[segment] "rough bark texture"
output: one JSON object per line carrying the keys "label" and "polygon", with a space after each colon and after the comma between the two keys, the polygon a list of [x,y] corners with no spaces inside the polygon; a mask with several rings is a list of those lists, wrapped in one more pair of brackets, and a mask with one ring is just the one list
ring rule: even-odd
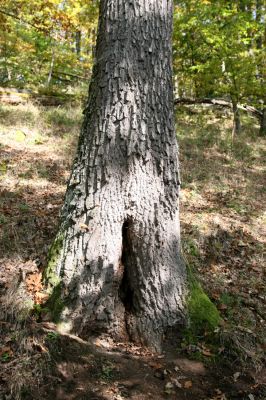
{"label": "rough bark texture", "polygon": [[102,0],[100,4],[100,17],[95,63],[80,141],[62,212],[62,222],[57,242],[63,243],[59,250],[54,249],[58,259],[53,259],[46,274],[48,283],[53,273],[60,277],[65,308],[63,318],[72,322],[73,330],[84,335],[91,332],[108,331],[118,338],[125,337],[154,346],[159,346],[163,332],[169,327],[182,323],[184,319],[185,288],[186,275],[180,255],[180,240],[178,206],[179,183],[176,136],[174,128],[171,48],[172,24],[172,0]]}

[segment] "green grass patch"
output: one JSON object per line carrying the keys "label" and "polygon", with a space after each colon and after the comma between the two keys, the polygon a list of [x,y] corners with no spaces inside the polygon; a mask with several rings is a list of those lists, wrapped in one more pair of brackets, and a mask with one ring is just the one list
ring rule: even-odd
{"label": "green grass patch", "polygon": [[80,117],[78,119],[77,113],[73,112],[73,109],[67,108],[56,108],[58,109],[49,110],[46,112],[45,117],[46,121],[51,125],[69,127],[73,127],[77,125],[79,123]]}

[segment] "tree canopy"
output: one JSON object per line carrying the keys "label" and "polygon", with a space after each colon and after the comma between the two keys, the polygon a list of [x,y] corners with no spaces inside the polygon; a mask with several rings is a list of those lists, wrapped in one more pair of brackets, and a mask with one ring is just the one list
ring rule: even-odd
{"label": "tree canopy", "polygon": [[[183,97],[222,97],[248,103],[263,109],[265,93],[265,7],[262,0],[181,0],[176,3],[174,11],[174,68],[176,95]],[[90,77],[92,69],[98,17],[98,1],[51,0],[47,1],[39,0],[28,1],[24,0],[2,0],[0,7],[0,45],[1,49],[0,68],[0,86],[41,89],[51,87],[55,90],[72,91],[77,85],[82,87]]]}

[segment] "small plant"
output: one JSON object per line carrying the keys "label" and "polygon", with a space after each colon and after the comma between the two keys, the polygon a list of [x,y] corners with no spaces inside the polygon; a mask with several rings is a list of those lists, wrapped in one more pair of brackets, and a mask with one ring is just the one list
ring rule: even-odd
{"label": "small plant", "polygon": [[108,361],[104,363],[103,364],[101,368],[101,375],[102,379],[108,380],[112,379],[113,375],[114,375],[115,367],[111,362]]}
{"label": "small plant", "polygon": [[49,354],[52,358],[53,359],[57,359],[60,355],[62,352],[62,348],[60,338],[60,334],[54,331],[49,331],[45,337],[45,344],[48,350]]}
{"label": "small plant", "polygon": [[7,222],[7,218],[2,214],[0,214],[0,226],[2,224],[6,224]]}
{"label": "small plant", "polygon": [[46,167],[42,165],[38,165],[37,167],[37,171],[38,177],[43,178],[45,179],[49,177],[49,171]]}
{"label": "small plant", "polygon": [[42,307],[41,304],[34,304],[33,309],[33,314],[35,315],[37,320],[40,318],[42,313],[46,313],[49,312],[49,309],[45,307]]}
{"label": "small plant", "polygon": [[25,212],[25,213],[29,211],[30,208],[28,204],[24,203],[20,203],[19,205],[19,209],[21,212]]}
{"label": "small plant", "polygon": [[9,352],[8,351],[4,352],[1,356],[1,360],[2,362],[6,362],[10,361],[11,356]]}
{"label": "small plant", "polygon": [[198,247],[195,241],[190,239],[188,239],[184,244],[185,250],[188,254],[194,257],[198,257],[200,255]]}
{"label": "small plant", "polygon": [[42,135],[37,134],[34,138],[34,144],[39,145],[43,144],[44,143],[44,139],[40,136]]}
{"label": "small plant", "polygon": [[46,336],[46,340],[50,341],[51,342],[56,342],[59,338],[59,334],[56,332],[51,332],[53,331],[49,332],[48,333]]}

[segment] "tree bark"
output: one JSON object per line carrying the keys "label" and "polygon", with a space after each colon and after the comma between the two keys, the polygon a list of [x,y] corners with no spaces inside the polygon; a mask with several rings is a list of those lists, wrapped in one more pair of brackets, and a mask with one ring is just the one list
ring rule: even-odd
{"label": "tree bark", "polygon": [[78,59],[79,59],[81,51],[81,30],[80,32],[79,30],[75,32],[75,48]]}
{"label": "tree bark", "polygon": [[[100,14],[96,52],[96,56],[82,130],[62,213],[62,221],[57,238],[50,254],[50,260],[45,275],[48,284],[60,287],[65,307],[60,317],[72,324],[72,330],[84,336],[93,332],[110,332],[116,338],[128,338],[159,349],[163,333],[169,328],[184,323],[185,317],[186,273],[180,254],[180,239],[178,205],[179,184],[176,136],[174,127],[172,69],[172,0],[141,0],[137,1],[113,0],[101,0],[100,5]],[[53,283],[53,273],[56,277]]]}
{"label": "tree bark", "polygon": [[53,44],[52,45],[52,55],[50,64],[49,69],[47,80],[47,86],[49,86],[50,85],[53,73],[54,64],[55,60],[55,48]]}
{"label": "tree bark", "polygon": [[233,97],[232,96],[232,101],[233,119],[233,123],[232,138],[235,134],[239,134],[241,130],[241,126],[240,115],[239,111],[238,106],[237,100]]}
{"label": "tree bark", "polygon": [[262,115],[260,127],[260,136],[266,136],[266,106],[264,106],[262,110]]}
{"label": "tree bark", "polygon": [[[263,10],[263,5],[262,0],[257,0],[256,3],[256,21],[259,25],[262,21]],[[263,34],[257,37],[256,44],[258,49],[261,49],[263,45]]]}

